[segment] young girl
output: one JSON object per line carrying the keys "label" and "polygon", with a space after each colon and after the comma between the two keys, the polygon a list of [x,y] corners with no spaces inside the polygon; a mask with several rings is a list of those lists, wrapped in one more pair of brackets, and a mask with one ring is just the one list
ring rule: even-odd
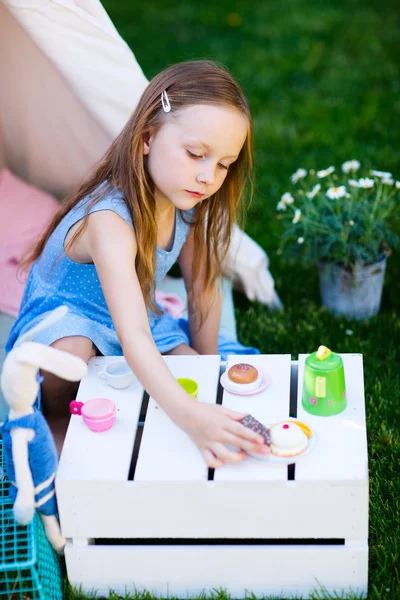
{"label": "young girl", "polygon": [[[231,229],[236,219],[244,187],[252,166],[252,130],[250,112],[244,95],[230,74],[210,62],[194,61],[170,66],[152,80],[143,94],[133,115],[89,178],[74,195],[65,201],[30,257],[34,263],[30,272],[19,316],[11,332],[7,345],[8,352],[21,335],[40,321],[49,311],[64,303],[70,308],[68,315],[59,323],[37,336],[35,340],[81,357],[86,361],[97,354],[123,355],[143,386],[175,423],[187,433],[198,447],[209,467],[218,467],[227,462],[241,461],[247,451],[268,451],[261,437],[237,422],[244,416],[221,406],[195,402],[180,386],[167,368],[161,354],[216,354],[221,305],[218,282],[221,275],[221,263],[228,247]],[[187,337],[174,320],[161,312],[154,301],[155,288],[177,259],[180,265],[188,296],[190,347]],[[76,394],[76,385],[45,372],[42,387],[42,405],[57,440],[65,434],[69,416],[68,403]],[[230,451],[225,444],[241,448],[240,452]]]}

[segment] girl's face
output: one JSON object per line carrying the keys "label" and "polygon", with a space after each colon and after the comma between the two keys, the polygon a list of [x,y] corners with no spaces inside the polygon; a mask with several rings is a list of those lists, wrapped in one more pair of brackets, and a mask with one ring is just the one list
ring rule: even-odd
{"label": "girl's face", "polygon": [[247,118],[237,110],[230,106],[196,105],[184,109],[175,115],[170,115],[157,133],[146,140],[143,153],[148,156],[147,167],[156,189],[155,197],[158,210],[167,209],[172,205],[181,210],[187,210],[214,194],[222,185],[227,175],[229,167],[238,157],[247,136],[248,126]]}

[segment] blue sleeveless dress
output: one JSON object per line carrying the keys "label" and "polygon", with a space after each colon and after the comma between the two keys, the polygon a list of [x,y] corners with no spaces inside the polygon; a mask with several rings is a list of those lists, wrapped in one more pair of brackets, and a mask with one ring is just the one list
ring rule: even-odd
{"label": "blue sleeveless dress", "polygon": [[[68,314],[60,321],[36,336],[34,341],[48,345],[61,338],[74,335],[87,337],[92,341],[102,355],[122,355],[122,350],[103,293],[95,265],[76,263],[67,256],[64,250],[64,242],[67,234],[72,226],[86,215],[88,198],[84,198],[64,217],[51,235],[41,255],[34,263],[29,274],[19,314],[10,333],[6,346],[6,352],[10,351],[19,337],[38,323],[51,311],[58,306],[67,305],[70,309]],[[165,353],[183,343],[190,345],[187,323],[182,320],[178,321],[165,313],[159,316],[149,312],[149,322],[153,338],[160,352]],[[178,209],[176,213],[174,242],[170,251],[156,247],[156,288],[176,261],[189,233],[190,227],[183,219]],[[134,226],[122,193],[111,185],[103,184],[108,186],[107,194],[90,209],[89,213],[106,210],[111,210],[125,220],[134,232]],[[258,350],[242,346],[239,342],[220,336],[219,342],[223,353],[258,353]],[[183,211],[184,219],[190,223],[192,216],[192,210]]]}

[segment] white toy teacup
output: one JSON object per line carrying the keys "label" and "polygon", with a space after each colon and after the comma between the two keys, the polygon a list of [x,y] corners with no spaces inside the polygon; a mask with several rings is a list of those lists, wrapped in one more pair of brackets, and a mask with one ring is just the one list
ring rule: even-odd
{"label": "white toy teacup", "polygon": [[128,364],[124,361],[114,361],[109,363],[105,366],[103,371],[99,372],[99,377],[107,382],[111,386],[116,389],[122,389],[130,386],[133,381],[135,376]]}

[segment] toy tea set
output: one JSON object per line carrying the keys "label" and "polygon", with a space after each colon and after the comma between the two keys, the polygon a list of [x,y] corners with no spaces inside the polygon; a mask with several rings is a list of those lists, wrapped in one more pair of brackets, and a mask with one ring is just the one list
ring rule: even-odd
{"label": "toy tea set", "polygon": [[[104,432],[111,428],[115,421],[116,417],[116,406],[114,402],[107,398],[94,398],[84,403],[75,400],[71,402],[69,406],[71,415],[81,415],[85,425],[94,432]],[[103,371],[99,372],[99,377],[109,385],[115,389],[121,390],[128,387],[133,383],[135,376],[131,369],[124,360],[115,360],[106,365]]]}
{"label": "toy tea set", "polygon": [[[302,407],[312,415],[324,417],[336,415],[346,408],[346,396],[344,370],[342,358],[324,346],[320,346],[317,351],[309,355],[305,361],[302,397]],[[269,454],[248,454],[253,458],[273,464],[289,464],[295,462],[299,456],[304,456],[313,450],[317,441],[317,435],[314,429],[309,425],[293,418],[283,420],[271,419],[271,424],[266,426],[255,419],[252,415],[248,415],[240,422],[264,437],[266,445],[271,449]],[[233,394],[244,395],[260,393],[269,383],[267,373],[259,372],[251,365],[241,363],[233,366],[221,376],[221,383],[226,390]]]}
{"label": "toy tea set", "polygon": [[[334,353],[325,346],[320,346],[317,351],[309,355],[305,361],[302,400],[302,407],[312,415],[325,417],[338,414],[346,408],[346,397],[343,361],[339,355]],[[317,441],[317,434],[311,426],[294,418],[282,419],[271,419],[271,424],[265,426],[251,415],[247,415],[240,422],[263,436],[271,452],[260,455],[248,454],[253,458],[273,464],[288,464],[296,461],[299,456],[304,456],[313,450]],[[268,374],[252,365],[244,363],[237,363],[221,375],[220,383],[230,393],[242,396],[257,394],[263,391],[271,382]],[[106,431],[113,425],[116,415],[115,403],[106,398],[95,398],[84,403],[73,401],[70,405],[70,413],[81,415],[85,424],[93,431],[98,432]],[[128,387],[133,381],[135,377],[126,362],[119,360],[109,363],[99,375],[103,379],[116,390]],[[198,394],[198,385],[196,381],[186,378],[177,378],[178,382],[189,395],[197,400]]]}
{"label": "toy tea set", "polygon": [[[114,402],[107,398],[100,397],[94,398],[84,403],[75,400],[70,402],[69,408],[72,415],[77,415],[81,416],[85,425],[94,432],[104,432],[111,428],[115,421],[116,417],[116,406]],[[99,377],[104,380],[112,387],[119,390],[129,387],[135,379],[135,375],[124,360],[117,360],[110,363],[99,373]],[[198,384],[194,380],[186,378],[178,378],[177,381],[189,395],[196,399],[198,396]]]}

